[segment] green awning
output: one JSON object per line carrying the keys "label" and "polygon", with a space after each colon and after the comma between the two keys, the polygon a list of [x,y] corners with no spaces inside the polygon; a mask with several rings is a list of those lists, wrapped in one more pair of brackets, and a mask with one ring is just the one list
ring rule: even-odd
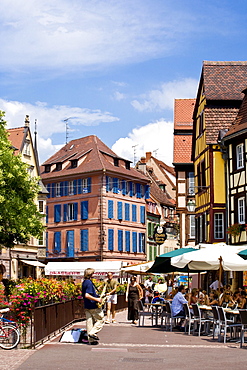
{"label": "green awning", "polygon": [[150,269],[145,272],[148,273],[162,273],[181,272],[188,272],[188,268],[186,267],[182,269],[177,268],[173,266],[172,266],[170,262],[172,257],[175,257],[182,254],[190,252],[195,250],[195,248],[179,248],[181,249],[174,250],[170,252],[163,254],[158,257],[157,256],[153,265]]}
{"label": "green awning", "polygon": [[237,254],[240,256],[244,259],[246,260],[247,258],[247,249],[241,251]]}

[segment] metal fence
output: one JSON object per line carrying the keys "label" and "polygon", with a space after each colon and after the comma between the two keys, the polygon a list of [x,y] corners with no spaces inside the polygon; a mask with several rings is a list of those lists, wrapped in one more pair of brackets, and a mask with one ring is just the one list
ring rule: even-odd
{"label": "metal fence", "polygon": [[[75,299],[64,302],[51,304],[34,308],[33,316],[30,327],[29,332],[25,339],[25,346],[35,347],[39,343],[40,343],[63,330],[67,326],[77,320],[85,320],[85,314],[84,309],[83,300],[79,299]],[[127,304],[125,300],[125,295],[118,295],[118,301],[116,307],[116,311],[120,311],[126,308]]]}

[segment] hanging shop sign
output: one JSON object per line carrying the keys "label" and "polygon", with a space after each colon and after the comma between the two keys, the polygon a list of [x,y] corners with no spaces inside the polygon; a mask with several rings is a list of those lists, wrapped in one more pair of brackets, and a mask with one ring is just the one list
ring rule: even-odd
{"label": "hanging shop sign", "polygon": [[164,226],[159,225],[155,227],[153,236],[155,243],[160,245],[164,243],[167,238],[166,229]]}

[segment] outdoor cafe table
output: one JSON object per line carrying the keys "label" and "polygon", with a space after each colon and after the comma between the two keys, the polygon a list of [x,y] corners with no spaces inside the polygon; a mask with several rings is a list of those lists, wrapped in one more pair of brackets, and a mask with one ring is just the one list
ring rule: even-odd
{"label": "outdoor cafe table", "polygon": [[147,306],[155,309],[155,325],[158,326],[159,309],[159,308],[164,307],[166,307],[166,304],[164,303],[160,303],[160,302],[158,303],[145,303],[145,306]]}

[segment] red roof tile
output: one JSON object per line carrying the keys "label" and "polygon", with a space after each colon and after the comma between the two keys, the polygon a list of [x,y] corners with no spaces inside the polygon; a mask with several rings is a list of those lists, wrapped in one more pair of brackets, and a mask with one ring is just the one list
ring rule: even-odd
{"label": "red roof tile", "polygon": [[[43,179],[54,178],[64,176],[76,175],[79,174],[105,170],[108,174],[113,173],[121,174],[124,178],[137,178],[145,182],[149,182],[146,176],[135,169],[134,168],[126,169],[125,165],[131,162],[120,157],[119,157],[96,136],[94,134],[86,137],[81,138],[71,141],[62,148],[42,164],[41,169],[41,174]],[[56,172],[55,168],[50,172],[45,173],[45,165],[57,163],[61,161],[64,165],[63,169]],[[75,169],[71,167],[71,160],[78,159],[78,165]],[[119,166],[114,165],[114,158],[119,160]]]}
{"label": "red roof tile", "polygon": [[22,150],[24,139],[26,136],[26,128],[24,127],[21,127],[17,128],[11,128],[6,130],[9,132],[8,139],[11,143],[13,147],[17,149],[15,152],[16,155]]}
{"label": "red roof tile", "polygon": [[247,61],[204,61],[202,74],[203,78],[205,96],[207,100],[242,100],[244,96],[242,92],[247,86]]}
{"label": "red roof tile", "polygon": [[234,134],[247,129],[247,90],[245,90],[245,96],[235,121],[233,122],[232,126],[230,126],[229,130],[225,136],[225,139],[233,134]]}
{"label": "red roof tile", "polygon": [[229,127],[234,121],[235,120],[239,110],[238,108],[210,108],[206,107],[205,110],[205,119],[207,127],[206,128],[206,143],[209,144],[217,144],[218,137],[219,133],[220,130],[224,129],[228,129]]}
{"label": "red roof tile", "polygon": [[192,137],[192,134],[190,135],[174,135],[174,156],[173,160],[174,164],[187,163],[192,163],[191,158]]}
{"label": "red roof tile", "polygon": [[193,126],[193,119],[192,117],[196,99],[175,99],[174,106],[174,129],[191,130]]}

